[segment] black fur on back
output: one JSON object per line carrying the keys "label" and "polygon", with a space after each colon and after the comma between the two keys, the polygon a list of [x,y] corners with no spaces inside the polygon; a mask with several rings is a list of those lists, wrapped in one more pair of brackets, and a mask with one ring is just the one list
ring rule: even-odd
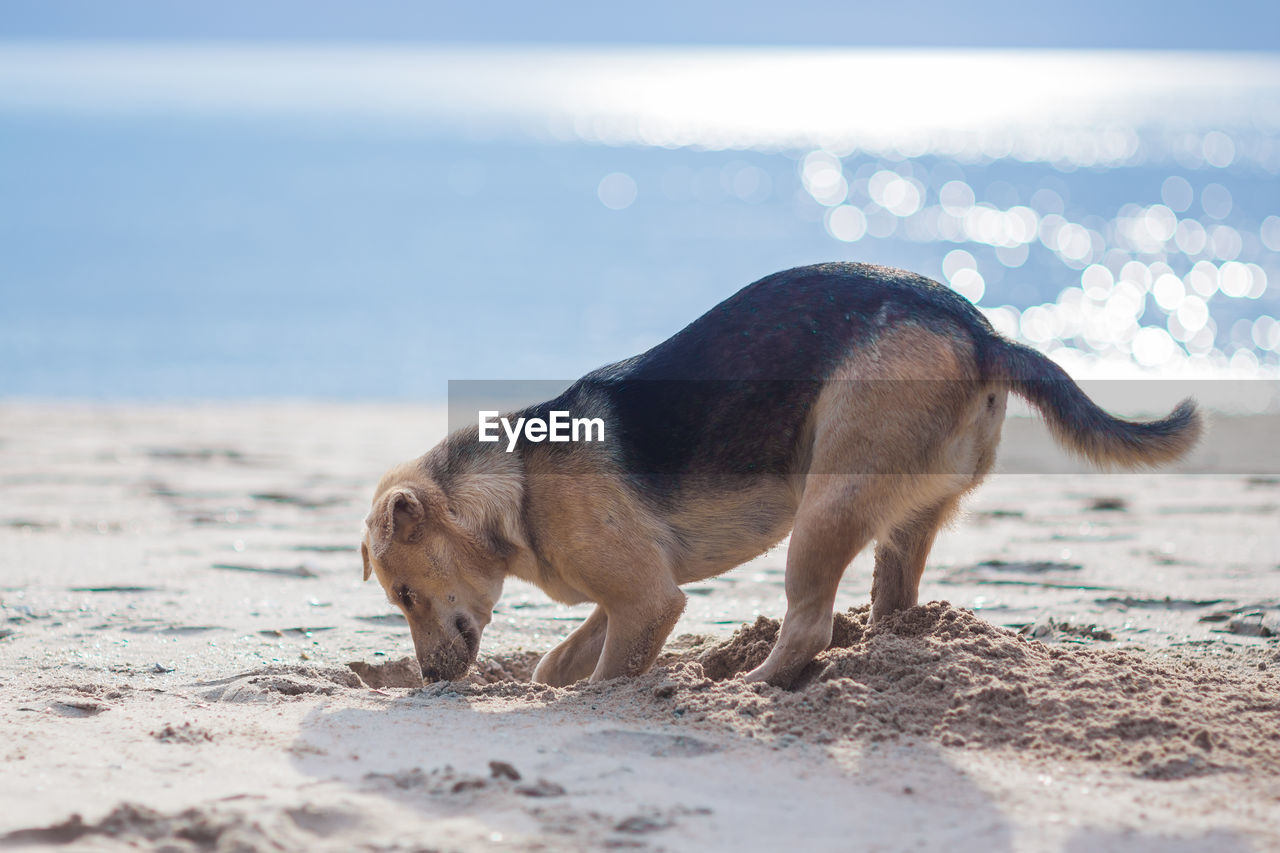
{"label": "black fur on back", "polygon": [[856,263],[832,263],[795,268],[765,277],[723,301],[676,334],[643,354],[590,372],[558,398],[520,413],[543,417],[552,409],[576,410],[584,402],[602,395],[607,400],[615,450],[626,473],[642,480],[661,479],[666,492],[674,479],[709,474],[785,473],[794,469],[798,436],[826,377],[853,349],[874,339],[882,329],[909,322],[968,330],[980,357],[994,333],[986,319],[973,305],[943,285],[905,271]]}

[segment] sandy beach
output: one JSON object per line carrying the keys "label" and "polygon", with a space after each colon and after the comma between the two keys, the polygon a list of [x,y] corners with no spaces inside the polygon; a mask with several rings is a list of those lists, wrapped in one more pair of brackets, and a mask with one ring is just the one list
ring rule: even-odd
{"label": "sandy beach", "polygon": [[638,679],[556,689],[529,684],[531,665],[587,614],[510,581],[467,681],[416,687],[409,630],[375,583],[362,583],[357,545],[372,489],[384,467],[430,448],[445,432],[444,410],[403,406],[294,404],[106,405],[0,403],[0,751],[0,844],[19,849],[312,850],[705,850],[1260,851],[1280,848],[1280,471],[1272,439],[1280,430],[1276,417],[1217,418],[1206,446],[1170,473],[1090,474],[1052,447],[1038,421],[1009,420],[1001,466],[934,548],[918,607],[873,630],[866,624],[871,555],[860,555],[842,583],[836,639],[793,693],[735,679],[766,654],[784,609],[785,544],[728,575],[689,587],[689,606],[654,672]]}

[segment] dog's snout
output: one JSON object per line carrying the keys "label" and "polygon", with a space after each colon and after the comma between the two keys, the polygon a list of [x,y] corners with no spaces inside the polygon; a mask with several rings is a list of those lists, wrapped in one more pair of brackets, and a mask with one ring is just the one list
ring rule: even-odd
{"label": "dog's snout", "polygon": [[437,658],[419,659],[419,664],[422,674],[424,683],[431,683],[441,681],[454,681],[465,677],[471,661],[461,657],[452,657],[443,659]]}
{"label": "dog's snout", "polygon": [[464,677],[472,662],[476,659],[479,650],[481,629],[468,614],[460,612],[433,630],[415,636],[418,662],[425,682],[452,681]]}
{"label": "dog's snout", "polygon": [[479,630],[474,623],[467,615],[460,613],[455,617],[454,624],[467,649],[469,658],[474,659],[478,652],[479,646]]}

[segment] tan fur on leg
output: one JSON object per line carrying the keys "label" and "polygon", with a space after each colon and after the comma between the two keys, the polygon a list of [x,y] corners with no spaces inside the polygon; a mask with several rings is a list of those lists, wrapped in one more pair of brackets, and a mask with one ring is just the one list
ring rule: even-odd
{"label": "tan fur on leg", "polygon": [[654,597],[628,602],[610,613],[604,644],[598,664],[590,680],[596,682],[624,676],[640,675],[652,666],[668,636],[684,610],[687,596],[671,583],[667,588]]}
{"label": "tan fur on leg", "polygon": [[532,676],[532,681],[558,687],[569,685],[590,676],[598,664],[604,644],[608,620],[604,608],[597,606],[584,622],[562,642],[540,660]]}
{"label": "tan fur on leg", "polygon": [[873,620],[880,619],[890,613],[913,606],[918,602],[918,588],[927,557],[939,528],[954,508],[958,495],[918,513],[894,527],[888,536],[878,543],[875,554],[876,559],[871,594]]}
{"label": "tan fur on leg", "polygon": [[855,478],[829,475],[811,478],[819,482],[808,484],[797,518],[788,554],[786,576],[787,610],[777,642],[765,662],[745,676],[747,681],[766,681],[777,686],[790,687],[800,673],[831,641],[835,595],[841,578],[848,564],[871,538],[873,528],[868,524],[865,504],[869,490],[868,478]]}

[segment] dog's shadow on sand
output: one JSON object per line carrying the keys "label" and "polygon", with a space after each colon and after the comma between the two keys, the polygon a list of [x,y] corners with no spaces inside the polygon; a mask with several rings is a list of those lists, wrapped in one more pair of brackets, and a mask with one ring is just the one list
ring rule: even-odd
{"label": "dog's shadow on sand", "polygon": [[782,738],[769,741],[706,722],[691,725],[604,690],[479,697],[436,687],[393,696],[376,707],[317,708],[305,717],[290,752],[298,770],[312,778],[420,811],[429,821],[465,817],[512,838],[536,838],[558,849],[657,845],[667,849],[782,849],[802,838],[806,849],[935,849],[999,851],[1027,848],[1083,851],[1212,850],[1243,853],[1255,849],[1243,836],[1217,831],[1191,838],[1087,826],[1089,815],[1027,816],[1024,805],[1016,821],[1006,814],[991,792],[957,765],[945,748],[916,738],[913,743],[845,743],[842,749]]}

